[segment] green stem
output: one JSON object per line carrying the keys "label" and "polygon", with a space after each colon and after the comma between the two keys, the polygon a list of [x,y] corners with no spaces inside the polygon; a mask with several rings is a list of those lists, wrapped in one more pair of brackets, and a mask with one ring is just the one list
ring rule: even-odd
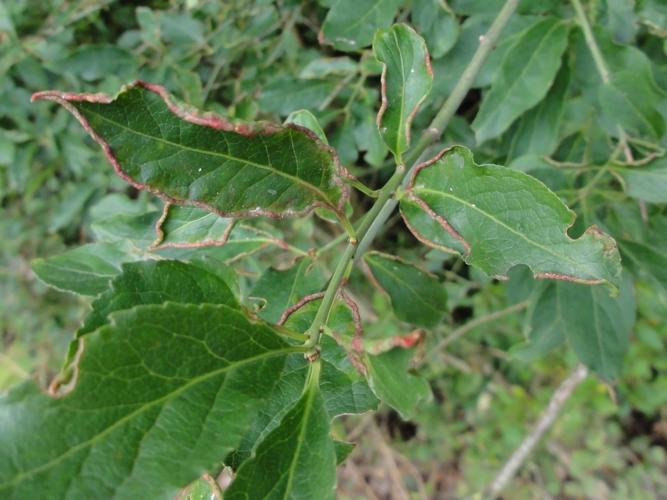
{"label": "green stem", "polygon": [[[319,308],[309,330],[309,339],[305,345],[310,348],[317,346],[323,329],[341,284],[347,273],[357,248],[357,240],[351,239],[340,258],[328,285]],[[356,234],[361,238],[365,237],[382,208],[400,184],[406,171],[404,165],[399,165],[392,176],[380,191],[379,196],[356,230]]]}
{"label": "green stem", "polygon": [[610,73],[603,56],[596,41],[584,10],[579,0],[570,0],[574,8],[581,28],[584,34],[585,39],[595,63],[598,72],[604,84],[610,83]]}
{"label": "green stem", "polygon": [[[407,163],[414,164],[404,179],[403,188],[407,185],[413,171],[420,158],[430,145],[441,136],[468,92],[489,54],[494,48],[503,30],[517,6],[520,0],[507,0],[486,34],[480,37],[480,44],[465,70],[441,109],[434,118],[415,146],[408,152]],[[390,199],[382,208],[377,218],[373,224],[373,231],[369,231],[368,235],[361,238],[357,259],[369,248],[378,231],[382,228],[393,212],[398,202],[396,199]]]}
{"label": "green stem", "polygon": [[[394,173],[380,191],[377,199],[356,230],[356,235],[361,241],[360,245],[352,238],[343,253],[330,280],[319,308],[308,332],[310,338],[303,346],[312,350],[317,348],[319,341],[340,286],[346,276],[356,253],[359,257],[367,249],[390,215],[397,203],[396,199],[391,199],[397,189],[403,182],[407,172],[403,164],[398,164]],[[520,0],[507,0],[486,34],[480,38],[480,45],[444,105],[408,156],[410,162],[414,162],[442,133],[455,113],[471,87],[485,60],[494,47],[500,35],[517,6]]]}
{"label": "green stem", "polygon": [[436,140],[441,136],[464,99],[488,56],[495,46],[502,32],[516,8],[520,0],[507,0],[486,34],[480,37],[479,46],[443,106],[432,121],[430,125],[422,135],[417,143],[409,152],[407,162],[412,163]]}

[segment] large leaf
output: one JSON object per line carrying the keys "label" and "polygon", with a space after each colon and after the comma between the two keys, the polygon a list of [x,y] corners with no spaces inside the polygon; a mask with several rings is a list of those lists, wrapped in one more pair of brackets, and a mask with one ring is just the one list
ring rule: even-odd
{"label": "large leaf", "polygon": [[338,211],[347,196],[341,177],[342,170],[333,151],[305,129],[294,126],[234,126],[215,115],[201,115],[177,106],[162,87],[141,82],[126,86],[114,99],[101,94],[75,94],[53,91],[40,92],[32,98],[57,101],[72,112],[90,134],[102,147],[118,174],[135,187],[153,192],[170,202],[201,207],[223,216],[252,216],[263,215],[278,217],[303,213],[318,204]]}
{"label": "large leaf", "polygon": [[500,70],[489,91],[483,100],[478,113],[472,125],[479,143],[500,135],[522,114],[542,100],[553,82],[561,63],[561,57],[567,45],[568,26],[566,22],[549,16],[524,32],[521,37],[508,52],[503,60]]}
{"label": "large leaf", "polygon": [[0,495],[4,498],[169,498],[237,446],[276,381],[293,348],[268,326],[248,320],[242,312],[224,305],[190,305],[170,304],[141,306],[114,314],[112,324],[81,338],[82,348],[73,390],[56,398],[44,395],[32,381],[19,386],[0,400],[0,450]]}
{"label": "large leaf", "polygon": [[661,158],[651,162],[647,165],[643,166],[634,166],[624,167],[614,166],[613,168],[621,174],[626,184],[625,188],[628,195],[637,199],[653,203],[667,203],[667,158]]}
{"label": "large leaf", "polygon": [[446,311],[447,296],[444,287],[439,282],[437,277],[420,269],[393,256],[377,252],[370,252],[363,256],[374,278],[391,299],[393,309],[399,319],[419,326],[430,327],[437,325],[443,318]]}
{"label": "large leaf", "polygon": [[619,297],[613,298],[599,286],[590,287],[572,283],[556,282],[545,284],[542,292],[538,295],[529,318],[530,323],[527,349],[537,355],[561,344],[565,338],[581,361],[606,379],[611,380],[618,376],[624,355],[628,346],[630,333],[634,325],[636,307],[632,283],[626,278],[621,285]]}
{"label": "large leaf", "polygon": [[320,43],[331,43],[336,49],[344,51],[359,51],[370,44],[377,29],[388,27],[394,18],[401,4],[401,0],[337,0],[330,9],[324,21],[320,35]]}
{"label": "large leaf", "polygon": [[433,79],[433,75],[426,46],[423,39],[411,28],[403,24],[397,24],[388,29],[378,31],[374,36],[373,47],[375,56],[384,66],[382,77],[382,105],[377,118],[379,128],[385,142],[391,151],[399,157],[406,151],[410,143],[410,129],[412,120],[419,107],[430,91]]}
{"label": "large leaf", "polygon": [[505,276],[508,270],[519,263],[528,265],[536,277],[553,278],[591,284],[605,282],[617,286],[620,275],[620,259],[614,240],[593,226],[577,239],[569,238],[567,231],[574,221],[576,215],[539,181],[521,172],[495,165],[477,165],[468,149],[458,146],[443,151],[432,160],[423,164],[417,169],[401,202],[401,209],[404,219],[414,235],[424,243],[445,251],[462,254],[465,261],[493,276]]}
{"label": "large leaf", "polygon": [[232,307],[238,306],[236,298],[229,284],[221,274],[224,267],[215,261],[207,265],[205,262],[186,262],[163,260],[165,261],[146,261],[124,264],[122,268],[123,273],[114,278],[108,290],[92,303],[92,310],[77,333],[78,336],[89,333],[106,324],[111,313],[140,305],[161,304],[168,301],[186,304],[223,304]]}
{"label": "large leaf", "polygon": [[259,445],[254,456],[240,467],[233,483],[225,493],[225,499],[282,498],[325,499],[334,498],[334,491],[336,480],[336,454],[334,443],[329,434],[329,418],[318,384],[319,362],[312,365],[308,383],[303,394],[294,406],[283,418],[280,424]]}
{"label": "large leaf", "polygon": [[32,268],[36,275],[45,283],[60,290],[72,292],[83,295],[96,295],[107,289],[109,281],[120,272],[121,263],[128,260],[128,254],[117,245],[102,243],[92,243],[69,250],[61,254],[43,259],[37,259],[33,261]]}

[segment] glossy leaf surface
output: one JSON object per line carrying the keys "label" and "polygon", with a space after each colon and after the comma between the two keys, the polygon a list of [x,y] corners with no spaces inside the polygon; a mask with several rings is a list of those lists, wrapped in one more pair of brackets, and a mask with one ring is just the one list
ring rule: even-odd
{"label": "glossy leaf surface", "polygon": [[446,291],[435,276],[420,269],[393,256],[377,252],[370,252],[363,256],[374,278],[391,299],[393,309],[399,319],[419,326],[430,327],[437,325],[443,318],[447,309],[446,305],[447,299]]}
{"label": "glossy leaf surface", "polygon": [[416,172],[400,205],[404,219],[415,236],[423,242],[442,250],[461,254],[466,262],[476,266],[492,276],[505,276],[508,270],[518,264],[527,264],[536,276],[588,283],[606,282],[614,285],[618,284],[620,273],[620,259],[614,240],[593,226],[577,239],[569,238],[567,231],[574,221],[575,215],[560,200],[539,181],[521,172],[495,165],[476,165],[470,151],[462,147],[454,147],[443,152],[430,162],[423,164]]}
{"label": "glossy leaf surface", "polygon": [[479,111],[472,124],[478,142],[480,143],[499,136],[521,115],[542,100],[552,83],[561,64],[561,58],[567,44],[568,24],[555,18],[549,17],[537,23],[523,33],[520,39],[511,47],[503,60],[500,70],[489,91],[484,97]]}
{"label": "glossy leaf surface", "polygon": [[419,107],[430,91],[433,79],[433,75],[425,42],[412,28],[403,24],[398,24],[387,29],[378,31],[374,37],[373,50],[377,59],[384,64],[382,79],[382,105],[377,120],[381,135],[391,151],[398,156],[407,150],[410,143],[410,129],[412,120]]}
{"label": "glossy leaf surface", "polygon": [[100,94],[72,94],[50,91],[36,94],[33,98],[55,100],[70,110],[105,151],[118,174],[137,188],[148,190],[178,204],[196,205],[223,216],[249,216],[266,215],[276,217],[302,213],[317,205],[337,209],[344,200],[346,195],[341,179],[342,172],[333,151],[302,128],[271,126],[258,127],[233,126],[215,115],[201,115],[177,106],[161,87],[138,82],[124,88],[114,99]]}

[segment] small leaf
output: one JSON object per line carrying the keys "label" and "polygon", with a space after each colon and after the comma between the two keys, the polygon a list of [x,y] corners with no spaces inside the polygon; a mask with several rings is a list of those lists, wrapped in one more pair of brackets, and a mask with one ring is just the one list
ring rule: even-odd
{"label": "small leaf", "polygon": [[311,369],[310,380],[302,396],[284,417],[280,423],[259,445],[253,457],[241,465],[232,484],[225,492],[225,499],[276,498],[333,499],[336,480],[336,450],[330,434],[329,418],[317,382],[318,364],[314,364]]}
{"label": "small leaf", "polygon": [[370,44],[377,29],[389,27],[401,4],[401,0],[337,0],[330,9],[324,21],[320,35],[320,43],[329,43],[339,50],[344,51],[359,51]]}
{"label": "small leaf", "polygon": [[550,348],[557,347],[565,338],[580,360],[607,380],[614,380],[619,374],[623,358],[628,346],[630,333],[634,325],[636,307],[631,280],[625,278],[620,288],[620,295],[615,299],[598,286],[589,287],[573,283],[555,282],[545,284],[543,291],[537,298],[530,320],[529,349],[539,348],[534,354],[541,354]]}
{"label": "small leaf", "polygon": [[289,355],[303,358],[267,325],[251,321],[240,311],[224,305],[188,305],[171,303],[164,305],[141,306],[115,313],[111,324],[81,338],[82,349],[72,390],[55,398],[43,394],[33,382],[22,384],[0,399],[0,449],[8,451],[0,457],[0,495],[4,498],[42,498],[47,483],[49,499],[126,498],[164,498],[171,497],[236,447],[276,382]]}
{"label": "small leaf", "polygon": [[569,72],[565,66],[559,72],[553,85],[546,97],[536,107],[519,119],[516,131],[512,136],[508,157],[514,159],[527,155],[549,156],[554,152],[562,139],[561,125],[565,111],[564,102],[569,83]]}
{"label": "small leaf", "polygon": [[91,243],[67,251],[61,254],[43,259],[37,259],[32,262],[32,269],[40,280],[57,289],[83,295],[96,295],[107,289],[110,280],[120,273],[121,263],[130,259],[127,253],[119,248],[119,246],[105,243]]}
{"label": "small leaf", "polygon": [[645,166],[631,166],[625,167],[613,166],[614,170],[620,173],[625,181],[627,194],[633,198],[652,203],[667,203],[667,157],[654,160]]}
{"label": "small leaf", "polygon": [[101,94],[74,94],[52,91],[36,93],[32,98],[54,100],[67,108],[102,147],[119,176],[139,189],[151,191],[169,202],[200,207],[224,217],[259,216],[280,217],[305,213],[317,205],[339,211],[346,198],[347,191],[341,178],[343,172],[333,151],[304,129],[291,127],[232,125],[216,115],[198,113],[178,106],[162,87],[141,82],[126,86],[114,99]]}
{"label": "small leaf", "polygon": [[264,303],[259,315],[265,320],[272,323],[277,323],[283,311],[305,296],[315,292],[319,292],[325,284],[326,280],[320,269],[315,265],[311,258],[303,258],[297,264],[286,270],[279,270],[272,268],[267,269],[259,279],[250,293],[250,296],[256,299],[263,299]]}
{"label": "small leaf", "polygon": [[407,373],[415,349],[395,348],[391,350],[378,355],[367,354],[366,358],[369,371],[369,386],[380,399],[399,412],[402,418],[411,419],[420,401],[428,401],[431,397],[431,391],[426,379]]}
{"label": "small leaf", "polygon": [[446,291],[435,276],[401,260],[393,256],[377,252],[370,252],[364,255],[364,260],[368,265],[373,276],[379,284],[390,296],[393,308],[398,318],[409,323],[425,327],[432,327],[441,322],[447,309],[446,305],[447,299]]}
{"label": "small leaf", "polygon": [[667,253],[664,247],[641,243],[624,239],[618,240],[620,250],[624,260],[624,264],[634,273],[644,278],[652,284],[667,297]]}
{"label": "small leaf", "polygon": [[479,111],[472,124],[478,143],[497,137],[503,133],[519,116],[542,100],[553,82],[561,63],[561,57],[567,45],[568,24],[564,21],[549,16],[523,32],[521,37],[507,53],[502,63],[500,70],[489,91],[484,97]]}
{"label": "small leaf", "polygon": [[309,111],[304,109],[295,111],[289,114],[285,121],[286,124],[294,124],[308,129],[312,132],[325,144],[329,144],[325,134],[320,125],[318,119]]}
{"label": "small leaf", "polygon": [[160,248],[170,247],[179,248],[193,248],[205,246],[222,246],[227,242],[234,223],[233,219],[221,217],[204,209],[196,207],[185,207],[173,205],[166,205],[164,219],[158,227],[161,235],[156,246]]}
{"label": "small leaf", "polygon": [[334,442],[337,464],[338,465],[342,464],[355,449],[355,444],[343,441],[334,440]]}
{"label": "small leaf", "polygon": [[444,251],[461,254],[467,263],[478,267],[491,276],[504,277],[511,268],[519,263],[528,265],[536,277],[561,279],[590,284],[605,282],[617,286],[620,276],[620,258],[613,239],[592,225],[579,239],[571,239],[566,231],[573,223],[576,215],[539,181],[521,172],[495,165],[476,165],[468,148],[457,146],[443,151],[432,160],[418,167],[400,203],[401,212],[409,228],[420,241]]}
{"label": "small leaf", "polygon": [[455,15],[442,3],[437,0],[417,0],[413,5],[411,11],[411,18],[418,32],[425,38],[431,54],[434,59],[440,58],[450,50],[456,42],[459,32],[459,26]]}
{"label": "small leaf", "polygon": [[384,140],[391,151],[398,156],[408,149],[410,142],[410,129],[412,120],[419,107],[431,90],[433,75],[425,42],[413,29],[403,24],[397,24],[388,29],[377,31],[373,43],[373,50],[377,59],[384,64],[382,76],[382,106],[378,114],[377,123]]}

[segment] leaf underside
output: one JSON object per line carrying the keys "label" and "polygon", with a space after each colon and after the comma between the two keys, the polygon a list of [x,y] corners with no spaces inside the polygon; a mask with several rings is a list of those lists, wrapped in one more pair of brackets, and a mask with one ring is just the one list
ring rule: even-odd
{"label": "leaf underside", "polygon": [[457,146],[444,151],[429,162],[422,164],[415,173],[400,203],[401,212],[406,223],[415,236],[424,243],[448,252],[461,254],[467,263],[478,267],[491,276],[505,277],[509,269],[519,264],[528,264],[536,277],[560,279],[588,284],[607,283],[617,287],[620,277],[620,257],[614,240],[593,226],[577,239],[569,238],[567,231],[574,221],[575,215],[541,182],[521,172],[494,165],[476,165],[469,149]]}

